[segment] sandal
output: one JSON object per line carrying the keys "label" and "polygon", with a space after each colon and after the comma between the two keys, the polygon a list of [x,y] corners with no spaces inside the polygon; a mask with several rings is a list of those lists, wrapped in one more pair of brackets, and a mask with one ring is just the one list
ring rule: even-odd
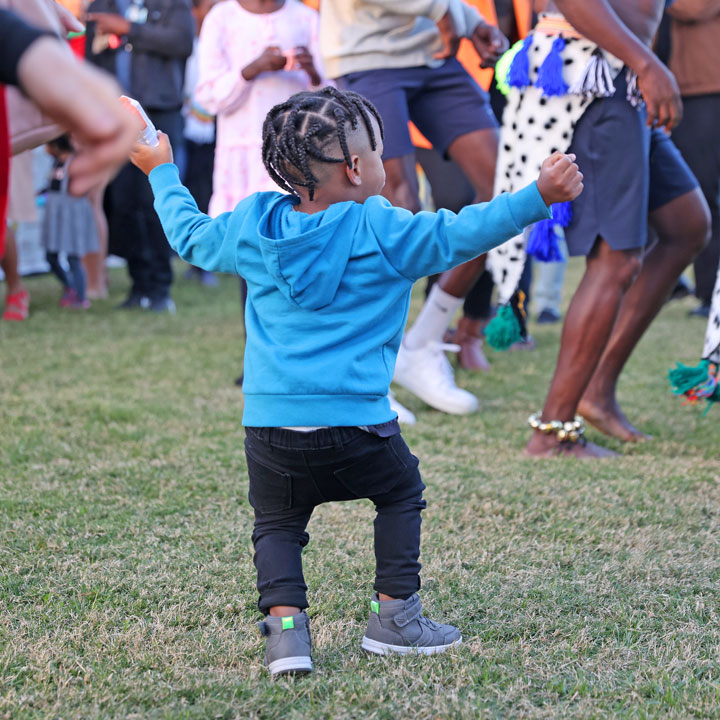
{"label": "sandal", "polygon": [[6,321],[23,321],[27,319],[29,314],[29,292],[24,289],[13,294],[6,296],[5,303],[5,309],[1,318]]}

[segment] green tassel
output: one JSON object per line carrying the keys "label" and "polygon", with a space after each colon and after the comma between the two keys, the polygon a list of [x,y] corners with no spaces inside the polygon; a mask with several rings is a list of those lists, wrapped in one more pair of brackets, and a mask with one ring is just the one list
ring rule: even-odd
{"label": "green tassel", "polygon": [[490,346],[497,350],[505,350],[515,343],[523,340],[522,327],[511,305],[503,305],[498,310],[496,315],[488,324],[485,329],[485,336]]}
{"label": "green tassel", "polygon": [[708,380],[709,374],[708,369],[710,363],[706,360],[702,360],[697,366],[691,367],[680,363],[676,363],[676,367],[668,372],[668,379],[672,387],[674,394],[681,395],[691,390],[695,387],[702,384]]}
{"label": "green tassel", "polygon": [[677,363],[675,368],[668,371],[668,378],[674,394],[686,396],[685,404],[694,405],[703,400],[708,401],[703,416],[707,413],[713,403],[720,402],[720,385],[718,381],[718,366],[705,358],[696,366],[692,367]]}

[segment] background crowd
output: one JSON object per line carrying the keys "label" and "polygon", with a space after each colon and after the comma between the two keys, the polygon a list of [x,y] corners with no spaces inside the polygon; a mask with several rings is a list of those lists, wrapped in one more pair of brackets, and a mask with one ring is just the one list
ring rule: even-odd
{"label": "background crowd", "polygon": [[[261,122],[270,108],[296,92],[330,83],[367,94],[379,107],[387,128],[408,127],[409,116],[392,99],[391,85],[404,77],[412,112],[428,138],[410,123],[409,134],[390,131],[385,143],[386,195],[394,204],[413,210],[446,208],[453,210],[492,197],[498,138],[505,97],[494,81],[493,64],[508,46],[526,38],[546,3],[528,0],[475,0],[452,5],[453,13],[429,14],[427,29],[410,43],[398,43],[389,32],[370,72],[353,64],[352,58],[367,51],[368,36],[363,35],[349,3],[302,3],[297,0],[65,0],[60,3],[87,27],[74,26],[52,0],[15,3],[2,2],[45,31],[67,37],[74,52],[112,76],[121,90],[141,103],[156,126],[169,135],[181,174],[201,209],[213,216],[228,211],[251,192],[277,189],[261,163]],[[118,308],[174,313],[172,255],[152,205],[152,192],[139,171],[127,163],[108,184],[105,177],[77,198],[68,193],[77,133],[47,143],[41,194],[37,195],[31,151],[13,155],[4,257],[0,263],[6,283],[4,321],[31,321],[31,302],[19,271],[17,226],[42,219],[40,237],[49,267],[61,283],[60,306],[86,310],[92,300],[107,298],[107,253],[125,259],[130,280],[129,293]],[[720,108],[720,2],[713,0],[677,0],[669,4],[653,49],[677,77],[685,109],[684,118],[671,136],[700,183],[712,217],[712,239],[694,261],[694,289],[682,278],[672,297],[695,293],[699,304],[690,314],[707,318],[720,256],[720,130],[716,121]],[[451,315],[462,304],[463,312],[456,329],[437,326],[438,346],[423,361],[421,374],[404,386],[436,389],[420,396],[430,404],[448,412],[471,412],[478,406],[473,396],[457,388],[444,352],[456,350],[460,367],[483,371],[490,366],[483,349],[483,329],[493,314],[493,281],[480,260],[428,281],[427,292],[447,302]],[[520,285],[539,324],[560,322],[567,249],[560,237],[560,258],[553,262],[526,261]],[[411,76],[417,66],[431,66],[445,89],[458,82],[455,67],[460,62],[475,83],[456,86],[458,105],[437,106],[428,84]],[[486,110],[468,120],[460,139],[444,137],[449,119],[461,112],[464,95],[489,92]],[[426,347],[433,318],[407,334],[407,352]],[[217,281],[210,273],[188,267],[185,275],[210,287]],[[514,344],[512,349],[532,350],[534,342],[529,336]],[[428,13],[425,5],[445,8],[447,3],[418,3],[418,14]],[[383,36],[383,13],[378,13],[375,36]],[[412,416],[397,405],[402,420],[413,422]]]}

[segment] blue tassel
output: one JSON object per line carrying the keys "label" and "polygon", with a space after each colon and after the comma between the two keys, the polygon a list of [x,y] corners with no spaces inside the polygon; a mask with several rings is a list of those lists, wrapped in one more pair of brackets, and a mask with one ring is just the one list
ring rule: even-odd
{"label": "blue tassel", "polygon": [[554,219],[546,219],[535,224],[531,232],[527,247],[527,254],[532,256],[537,260],[543,262],[562,262],[564,258],[560,250],[556,233],[554,227],[556,223]]}
{"label": "blue tassel", "polygon": [[532,40],[532,35],[528,35],[524,40],[521,48],[515,55],[506,77],[507,84],[512,87],[523,88],[530,85],[529,70],[529,59],[528,55]]}
{"label": "blue tassel", "polygon": [[551,207],[553,223],[567,229],[573,217],[572,205],[571,201],[553,204],[552,209]]}
{"label": "blue tassel", "polygon": [[564,64],[561,54],[567,44],[562,37],[558,37],[554,41],[550,52],[542,64],[538,72],[536,86],[542,89],[544,95],[548,97],[566,95],[569,87],[563,78],[563,68]]}

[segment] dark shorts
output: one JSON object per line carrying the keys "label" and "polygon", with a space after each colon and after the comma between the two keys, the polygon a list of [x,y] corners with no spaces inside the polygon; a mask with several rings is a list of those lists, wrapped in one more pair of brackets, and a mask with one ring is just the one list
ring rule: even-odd
{"label": "dark shorts", "polygon": [[411,120],[436,149],[444,156],[455,139],[470,132],[497,127],[487,93],[481,89],[457,60],[453,57],[437,68],[423,67],[373,70],[353,73],[338,78],[337,83],[341,89],[354,91],[367,98],[377,107],[385,125],[384,159],[412,154],[414,150],[407,124]]}
{"label": "dark shorts", "polygon": [[614,250],[640,249],[646,245],[649,213],[699,186],[696,179],[672,141],[662,130],[647,128],[644,109],[634,108],[627,102],[624,70],[616,80],[616,92],[613,97],[594,100],[576,126],[569,152],[574,153],[584,178],[584,191],[573,203],[573,219],[566,232],[569,255],[589,255],[599,235]]}

